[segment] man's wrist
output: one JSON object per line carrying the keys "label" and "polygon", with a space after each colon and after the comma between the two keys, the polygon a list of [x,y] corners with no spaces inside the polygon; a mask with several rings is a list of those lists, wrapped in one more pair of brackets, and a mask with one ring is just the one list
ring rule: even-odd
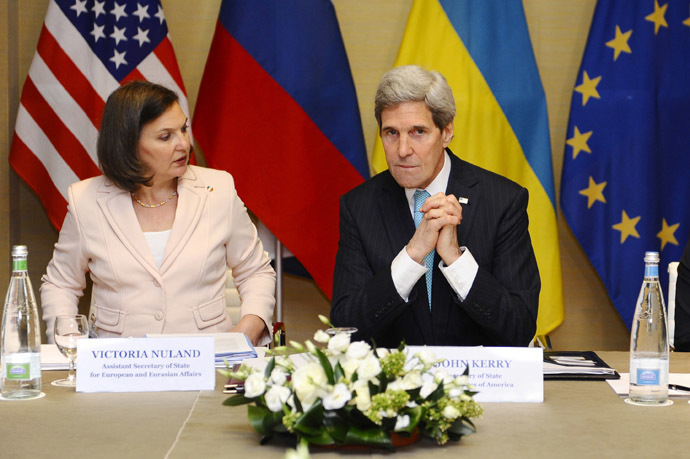
{"label": "man's wrist", "polygon": [[443,254],[439,253],[439,255],[442,259],[447,267],[451,265],[461,257],[463,253],[461,249],[458,247],[454,250],[450,251],[450,254]]}
{"label": "man's wrist", "polygon": [[414,247],[411,248],[411,244],[409,244],[405,246],[405,250],[408,256],[417,263],[421,265],[423,265],[424,258],[426,255],[426,253],[423,254],[419,251],[414,249]]}

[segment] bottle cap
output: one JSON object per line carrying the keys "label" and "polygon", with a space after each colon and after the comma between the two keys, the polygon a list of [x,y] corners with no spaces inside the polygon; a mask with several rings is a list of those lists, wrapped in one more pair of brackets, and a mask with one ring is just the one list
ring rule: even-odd
{"label": "bottle cap", "polygon": [[644,262],[647,263],[659,263],[660,259],[659,254],[659,252],[651,251],[647,251],[646,253],[645,251]]}
{"label": "bottle cap", "polygon": [[14,245],[11,253],[12,257],[27,257],[28,255],[28,250],[26,245]]}

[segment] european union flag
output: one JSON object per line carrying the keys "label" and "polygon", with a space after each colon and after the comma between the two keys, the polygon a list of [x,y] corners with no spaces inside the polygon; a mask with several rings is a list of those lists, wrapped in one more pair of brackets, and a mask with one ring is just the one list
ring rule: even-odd
{"label": "european union flag", "polygon": [[562,212],[604,283],[611,299],[626,324],[630,327],[643,275],[643,255],[648,250],[660,251],[662,289],[668,288],[666,265],[680,258],[690,227],[690,53],[690,1],[661,2],[657,0],[599,0],[597,5],[573,96],[567,135],[561,190]]}

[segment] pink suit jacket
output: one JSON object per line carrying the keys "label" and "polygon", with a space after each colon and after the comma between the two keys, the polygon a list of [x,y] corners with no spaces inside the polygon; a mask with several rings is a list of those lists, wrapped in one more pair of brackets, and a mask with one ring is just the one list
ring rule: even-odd
{"label": "pink suit jacket", "polygon": [[[235,191],[233,178],[225,172],[190,165],[178,182],[178,203],[175,218],[160,269],[155,263],[134,211],[130,193],[119,188],[102,175],[70,185],[68,192],[68,212],[40,289],[43,316],[49,340],[53,341],[53,323],[57,315],[77,313],[77,306],[86,284],[85,273],[89,272],[93,282],[91,320],[100,337],[119,337],[142,336],[148,333],[209,333],[229,331],[233,325],[226,311],[224,292],[227,272],[230,267],[242,300],[241,315],[254,314],[262,318],[270,331],[275,303],[275,274],[245,207]],[[263,341],[269,341],[270,335],[266,334]]]}

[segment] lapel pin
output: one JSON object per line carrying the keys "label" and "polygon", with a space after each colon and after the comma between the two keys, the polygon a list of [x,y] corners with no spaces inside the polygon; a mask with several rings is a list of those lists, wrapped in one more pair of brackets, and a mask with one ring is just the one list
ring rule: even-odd
{"label": "lapel pin", "polygon": [[206,186],[207,191],[211,192],[215,189],[211,186]]}
{"label": "lapel pin", "polygon": [[460,204],[468,204],[468,198],[464,197],[459,197],[458,200]]}

